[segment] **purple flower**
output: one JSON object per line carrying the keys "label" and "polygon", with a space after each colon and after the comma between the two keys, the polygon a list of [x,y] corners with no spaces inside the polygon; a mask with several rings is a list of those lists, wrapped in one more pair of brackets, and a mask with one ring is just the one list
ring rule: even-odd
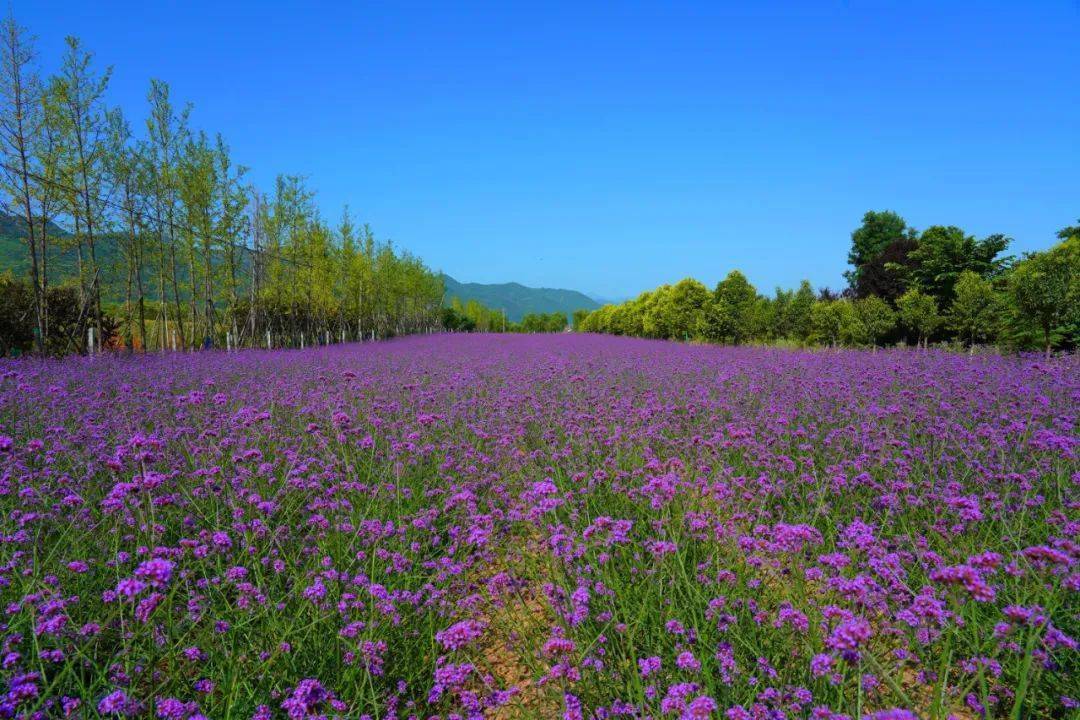
{"label": "purple flower", "polygon": [[447,650],[453,651],[461,649],[481,637],[484,627],[481,623],[475,620],[469,619],[453,624],[448,628],[436,633],[436,640]]}
{"label": "purple flower", "polygon": [[701,662],[689,651],[683,651],[676,657],[676,667],[683,670],[689,670],[695,672],[701,669]]}
{"label": "purple flower", "polygon": [[128,713],[129,701],[127,695],[123,690],[115,690],[100,700],[97,707],[99,713],[105,715],[124,715]]}
{"label": "purple flower", "polygon": [[172,576],[175,564],[168,560],[160,558],[156,558],[142,562],[136,569],[134,575],[139,578],[148,582],[155,587],[163,587],[168,583]]}
{"label": "purple flower", "polygon": [[640,677],[645,678],[659,671],[662,665],[661,658],[656,656],[638,659]]}
{"label": "purple flower", "polygon": [[301,681],[281,704],[290,719],[295,720],[302,720],[306,718],[314,718],[325,703],[331,699],[331,694],[315,679],[309,678]]}

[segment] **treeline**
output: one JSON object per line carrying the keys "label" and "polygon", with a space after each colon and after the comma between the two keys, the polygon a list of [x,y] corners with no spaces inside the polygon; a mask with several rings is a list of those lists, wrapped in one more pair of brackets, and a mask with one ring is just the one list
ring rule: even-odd
{"label": "treeline", "polygon": [[626,303],[605,306],[575,320],[577,330],[669,339],[693,339],[736,344],[759,343],[868,347],[904,342],[926,346],[931,342],[957,343],[969,347],[987,343],[1014,349],[1075,349],[1080,341],[1080,226],[1066,227],[1057,234],[1058,244],[1043,252],[1028,253],[1019,259],[1003,255],[1011,240],[1001,234],[977,239],[956,226],[933,226],[919,233],[894,212],[866,212],[861,225],[852,234],[847,288],[838,293],[825,288],[816,292],[807,280],[794,290],[777,288],[772,298],[759,293],[740,271],[732,271],[711,291],[692,277],[645,292]]}
{"label": "treeline", "polygon": [[447,307],[443,308],[441,322],[443,328],[452,332],[506,332],[529,333],[563,332],[568,326],[568,317],[562,312],[543,313],[530,313],[523,316],[520,322],[510,322],[503,311],[489,308],[474,299],[464,303],[458,297],[453,297]]}
{"label": "treeline", "polygon": [[57,74],[43,79],[38,72],[33,44],[25,29],[10,17],[2,23],[0,57],[0,192],[7,209],[19,219],[29,261],[26,276],[0,281],[0,350],[31,347],[40,353],[80,352],[109,345],[138,349],[190,348],[211,346],[290,346],[425,331],[439,326],[443,281],[417,258],[375,239],[367,225],[356,225],[347,211],[333,228],[317,212],[312,191],[301,176],[281,175],[269,195],[252,186],[223,139],[192,128],[189,107],[176,105],[165,82],[151,80],[146,118],[137,132],[119,108],[109,107],[106,97],[112,69],[100,69],[78,40],[70,37]]}

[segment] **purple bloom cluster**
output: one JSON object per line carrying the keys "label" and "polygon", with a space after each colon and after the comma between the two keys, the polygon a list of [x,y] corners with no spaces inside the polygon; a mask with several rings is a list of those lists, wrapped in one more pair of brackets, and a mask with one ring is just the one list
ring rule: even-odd
{"label": "purple bloom cluster", "polygon": [[0,717],[317,718],[339,717],[450,720],[514,717],[680,720],[906,720],[928,716],[1065,717],[1077,709],[1080,568],[1080,360],[958,355],[923,351],[791,351],[697,346],[593,335],[535,336],[448,335],[295,351],[0,361]]}

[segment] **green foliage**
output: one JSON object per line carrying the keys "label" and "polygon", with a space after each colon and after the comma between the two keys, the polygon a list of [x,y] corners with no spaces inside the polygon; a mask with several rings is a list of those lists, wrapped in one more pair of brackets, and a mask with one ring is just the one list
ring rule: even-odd
{"label": "green foliage", "polygon": [[917,344],[927,344],[929,338],[941,325],[942,319],[939,314],[937,302],[933,297],[913,288],[900,297],[897,302],[898,317],[901,323],[915,339]]}
{"label": "green foliage", "polygon": [[1058,231],[1057,237],[1062,240],[1067,240],[1076,237],[1080,237],[1080,219],[1078,219],[1076,226],[1067,226]]}
{"label": "green foliage", "polygon": [[474,321],[464,315],[462,311],[453,307],[443,307],[440,312],[440,321],[443,328],[452,332],[472,332],[476,327]]}
{"label": "green foliage", "polygon": [[846,275],[852,288],[857,288],[865,268],[879,258],[890,245],[908,237],[909,230],[903,218],[895,212],[887,210],[885,211],[869,211],[864,214],[861,226],[852,232],[848,261],[852,268]]}
{"label": "green foliage", "polygon": [[851,237],[852,245],[848,258],[849,264],[857,268],[864,264],[879,254],[890,243],[904,236],[907,230],[906,221],[894,211],[869,211],[864,214],[860,227],[853,231]]}
{"label": "green foliage", "polygon": [[741,272],[734,270],[718,283],[713,294],[715,307],[708,324],[712,337],[728,340],[734,344],[738,344],[748,341],[755,336],[757,294],[756,290]]}
{"label": "green foliage", "polygon": [[474,331],[487,332],[502,332],[515,330],[515,326],[507,321],[504,313],[500,310],[489,308],[474,299],[469,300],[463,303],[460,297],[452,297],[447,307],[442,310],[444,320],[443,327],[449,330],[470,332]]}
{"label": "green foliage", "polygon": [[772,298],[761,296],[741,272],[732,270],[709,295],[692,277],[642,293],[636,299],[575,316],[574,328],[582,331],[673,339],[694,339],[737,344],[751,342],[864,346],[881,346],[906,336],[909,341],[925,347],[932,338],[960,341],[968,345],[996,342],[1022,349],[1034,346],[1068,349],[1080,344],[1080,287],[1077,280],[1080,251],[1080,226],[1063,228],[1057,235],[1066,241],[1048,252],[1032,254],[1013,267],[1002,255],[1010,240],[1001,234],[978,240],[954,226],[934,226],[919,234],[892,212],[870,212],[854,234],[850,258],[863,272],[849,275],[854,289],[843,297],[823,289],[819,295],[805,279],[795,291],[777,288]]}
{"label": "green foliage", "polygon": [[[73,352],[84,352],[90,320],[81,307],[78,289],[70,284],[48,287],[44,295],[44,303],[49,321],[46,335],[42,344],[45,352],[58,355]],[[0,356],[24,354],[31,351],[35,344],[34,299],[31,285],[28,280],[18,280],[6,274],[0,276]],[[120,327],[115,317],[106,312],[103,316],[101,342],[104,347],[114,347],[119,341]]]}
{"label": "green foliage", "polygon": [[940,306],[948,306],[952,301],[955,293],[954,288],[959,276],[965,272],[972,272],[983,278],[995,277],[1004,269],[1009,259],[997,257],[1008,247],[1010,239],[1000,234],[992,235],[980,241],[954,226],[932,226],[920,234],[918,246],[909,254],[913,264],[910,269],[909,280],[913,286],[934,297]]}
{"label": "green foliage", "polygon": [[958,278],[955,285],[955,298],[949,310],[947,321],[949,327],[956,332],[958,338],[970,346],[992,340],[1000,330],[1002,304],[990,282],[971,271],[964,271]]}
{"label": "green foliage", "polygon": [[1078,316],[1080,305],[1080,236],[1071,233],[1069,238],[1049,251],[1029,254],[1014,267],[1009,278],[1009,289],[1019,318],[1039,329],[1043,346],[1048,355],[1055,340],[1067,336],[1072,342],[1076,342],[1076,329],[1080,320]]}
{"label": "green foliage", "polygon": [[860,326],[863,341],[875,346],[881,345],[886,337],[892,332],[897,323],[897,314],[881,297],[869,296],[857,300],[853,303],[855,316]]}
{"label": "green foliage", "polygon": [[704,310],[712,299],[708,290],[703,284],[691,278],[686,278],[675,285],[669,294],[668,323],[669,333],[668,337],[687,339],[700,336],[703,330],[703,316]]}
{"label": "green foliage", "polygon": [[788,315],[788,332],[786,336],[804,342],[808,340],[812,331],[812,309],[816,301],[816,296],[809,281],[803,280],[793,295]]}
{"label": "green foliage", "polygon": [[841,300],[829,300],[825,301],[818,301],[812,306],[810,314],[810,340],[828,346],[834,346],[838,345],[846,328],[850,328],[853,317],[849,302]]}
{"label": "green foliage", "polygon": [[541,332],[561,332],[565,330],[567,326],[567,318],[565,314],[558,312],[544,314],[538,313],[533,313],[525,315],[517,328],[522,332],[528,332],[532,333]]}

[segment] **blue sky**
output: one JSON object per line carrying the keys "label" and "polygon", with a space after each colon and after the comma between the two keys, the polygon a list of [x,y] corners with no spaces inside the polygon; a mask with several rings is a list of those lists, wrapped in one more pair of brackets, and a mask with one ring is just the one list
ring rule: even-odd
{"label": "blue sky", "polygon": [[763,290],[808,278],[816,285],[841,285],[850,233],[866,209],[895,209],[913,225],[956,224],[979,236],[1000,231],[1015,237],[1014,252],[1047,247],[1057,229],[1080,218],[1080,4],[1075,0],[987,2],[741,2],[329,3],[256,1],[120,2],[8,0],[18,19],[35,33],[44,70],[54,69],[66,34],[79,35],[103,65],[115,66],[109,99],[141,122],[149,78],[167,79],[177,97],[194,103],[193,125],[222,132],[255,181],[268,190],[279,171],[308,175],[325,216],[336,221],[345,202],[376,231],[461,280],[569,287],[608,297],[623,297],[691,274],[710,284],[737,267]]}

